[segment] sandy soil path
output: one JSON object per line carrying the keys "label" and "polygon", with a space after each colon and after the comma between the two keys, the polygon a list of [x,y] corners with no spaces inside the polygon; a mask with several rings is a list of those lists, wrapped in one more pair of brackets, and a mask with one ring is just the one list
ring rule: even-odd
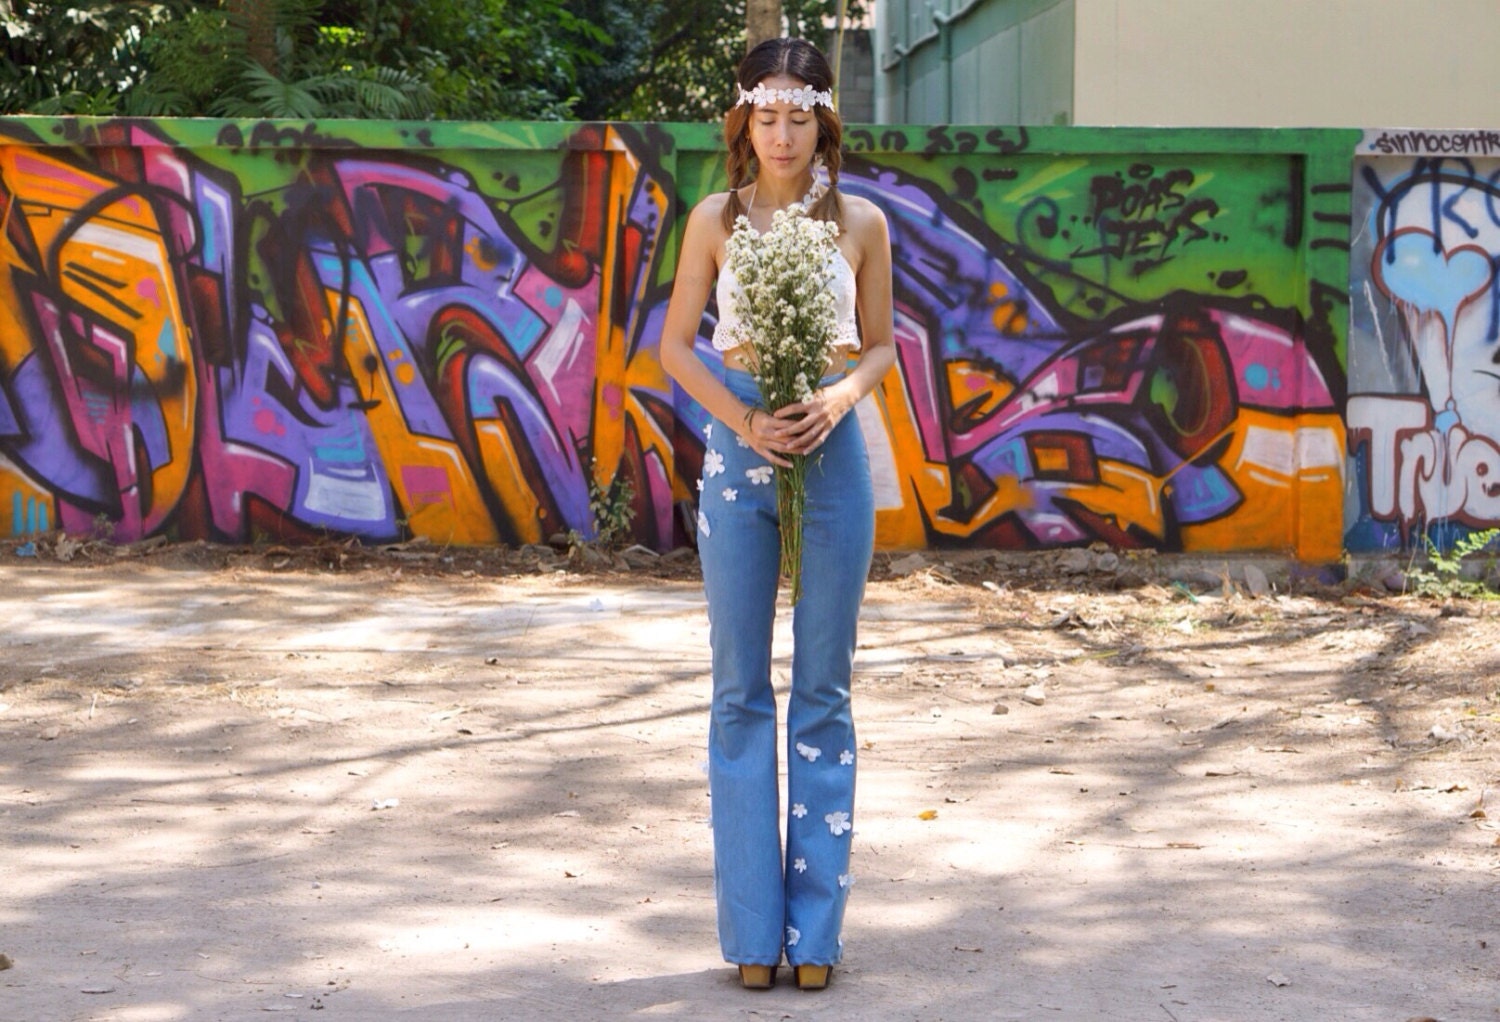
{"label": "sandy soil path", "polygon": [[1500,1020],[1500,616],[1487,604],[1452,606],[1339,592],[1188,600],[1164,586],[1109,593],[951,584],[938,572],[871,584],[856,683],[861,768],[846,960],[825,994],[741,992],[714,946],[706,778],[706,623],[697,582],[621,575],[416,576],[390,565],[354,571],[213,569],[134,563],[92,568],[0,566],[0,954],[0,1018],[16,1022],[206,1022],[282,1015],[361,1022],[608,1019],[1217,1022]]}

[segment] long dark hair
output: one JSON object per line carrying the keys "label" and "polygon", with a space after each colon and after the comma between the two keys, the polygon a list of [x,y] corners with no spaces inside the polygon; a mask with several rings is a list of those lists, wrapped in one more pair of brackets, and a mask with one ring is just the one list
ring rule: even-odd
{"label": "long dark hair", "polygon": [[[774,75],[785,75],[803,82],[817,91],[833,91],[834,83],[832,70],[824,54],[811,43],[799,38],[768,39],[750,50],[739,65],[736,78],[741,89],[751,90],[763,80]],[[732,107],[726,114],[724,125],[730,193],[722,214],[725,230],[732,230],[737,217],[746,212],[737,191],[752,180],[759,171],[750,140],[750,120],[755,107],[745,104]],[[812,109],[819,127],[816,153],[821,156],[829,178],[829,187],[808,212],[815,218],[842,223],[842,207],[837,186],[841,167],[842,121],[834,109],[817,104]]]}

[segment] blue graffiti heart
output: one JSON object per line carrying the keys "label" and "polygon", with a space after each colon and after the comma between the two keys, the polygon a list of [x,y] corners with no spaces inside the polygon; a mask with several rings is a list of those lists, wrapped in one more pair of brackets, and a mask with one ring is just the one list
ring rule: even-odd
{"label": "blue graffiti heart", "polygon": [[1374,269],[1382,289],[1393,298],[1419,310],[1440,313],[1451,331],[1458,312],[1466,302],[1486,288],[1491,280],[1493,271],[1488,254],[1476,246],[1464,246],[1452,251],[1443,251],[1432,233],[1418,229],[1405,229],[1392,235],[1381,248],[1375,259]]}

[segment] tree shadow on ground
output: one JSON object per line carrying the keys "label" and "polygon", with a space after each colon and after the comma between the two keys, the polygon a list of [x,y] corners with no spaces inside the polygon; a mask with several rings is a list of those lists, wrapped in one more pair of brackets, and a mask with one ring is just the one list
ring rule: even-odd
{"label": "tree shadow on ground", "polygon": [[[902,674],[860,681],[861,774],[847,958],[827,993],[739,991],[715,947],[703,751],[708,687],[702,650],[663,653],[662,635],[703,628],[685,591],[670,587],[646,609],[594,608],[595,590],[523,598],[461,639],[444,630],[476,592],[374,591],[363,582],[220,594],[185,576],[181,589],[114,593],[153,608],[94,627],[85,612],[72,623],[104,651],[46,651],[56,670],[40,675],[36,646],[16,648],[0,766],[0,842],[10,876],[0,931],[17,968],[0,975],[9,1019],[163,1022],[320,1010],[320,1018],[441,1020],[647,1018],[1203,1020],[1485,1018],[1496,1011],[1495,887],[1467,811],[1497,765],[1486,745],[1459,756],[1424,732],[1418,708],[1441,678],[1422,653],[1446,636],[1425,611],[1355,629],[1346,610],[1313,606],[1295,627],[1203,625],[1170,641],[1153,630],[1072,629],[1044,655],[1033,626],[955,609],[947,622],[925,611],[864,652]],[[956,670],[936,649],[973,648],[999,637],[1013,653],[959,662],[974,680],[917,690],[923,670]],[[1046,706],[992,713],[1040,668],[1050,669]],[[1469,779],[1468,796],[1412,782],[1437,770]],[[294,618],[318,641],[295,648],[274,631]],[[44,646],[66,637],[21,623],[17,632]],[[216,625],[195,648],[194,607]],[[1334,633],[1358,636],[1348,650],[1318,647]],[[592,642],[593,622],[609,619],[611,642]],[[1482,648],[1473,661],[1492,674],[1498,662]],[[116,672],[135,687],[99,683]]]}

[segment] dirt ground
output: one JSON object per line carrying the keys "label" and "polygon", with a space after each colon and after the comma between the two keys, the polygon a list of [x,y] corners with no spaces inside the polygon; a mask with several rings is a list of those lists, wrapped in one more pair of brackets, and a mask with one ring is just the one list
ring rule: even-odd
{"label": "dirt ground", "polygon": [[[399,548],[11,547],[0,550],[0,1012],[5,1022],[247,1020],[273,1013],[360,1022],[596,1019],[1217,1022],[1500,1020],[1500,605],[1391,595],[1361,583],[1321,584],[1266,566],[1268,589],[1236,566],[1183,575],[1162,558],[1091,572],[1055,557],[879,558],[867,596],[854,693],[862,748],[846,956],[828,992],[742,992],[715,948],[706,785],[707,622],[692,558],[623,562],[533,549],[505,554]],[[777,634],[783,687],[789,636]]]}

